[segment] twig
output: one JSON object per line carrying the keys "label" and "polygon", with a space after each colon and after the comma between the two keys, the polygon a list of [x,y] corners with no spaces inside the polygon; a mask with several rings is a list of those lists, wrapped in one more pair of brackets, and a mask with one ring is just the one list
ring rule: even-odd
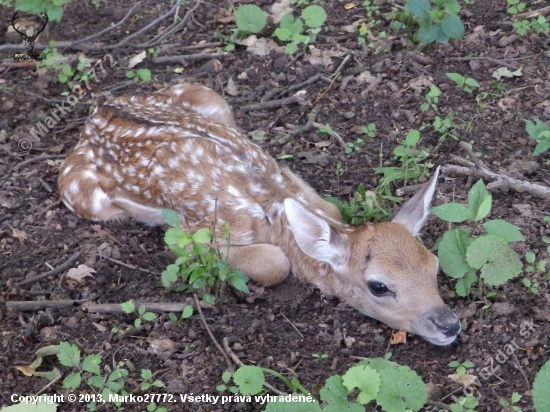
{"label": "twig", "polygon": [[396,190],[396,195],[400,197],[406,196],[406,195],[411,193],[415,193],[422,188],[425,184],[423,183],[421,184],[416,184],[403,187]]}
{"label": "twig", "polygon": [[281,96],[288,94],[305,86],[315,82],[320,79],[321,75],[322,74],[317,74],[307,80],[289,87],[289,88],[286,89],[281,91],[276,95]]}
{"label": "twig", "polygon": [[149,270],[134,266],[130,264],[127,264],[121,261],[107,256],[100,253],[99,252],[99,256],[117,264],[133,270],[138,270],[147,273],[155,275],[158,275],[158,273],[153,272]]}
{"label": "twig", "polygon": [[217,341],[210,329],[202,312],[198,298],[196,294],[194,294],[194,298],[199,315],[204,326],[209,336],[224,358],[226,362],[229,371],[233,374],[234,370],[233,365],[224,350]]}
{"label": "twig", "polygon": [[[67,99],[49,99],[34,93],[25,90],[25,94],[38,98],[46,102],[51,103],[67,103]],[[93,103],[83,102],[78,101],[75,103],[82,105],[93,105]]]}
{"label": "twig", "polygon": [[[147,310],[155,313],[172,312],[182,312],[188,304],[187,302],[182,303],[180,302],[176,303],[172,302],[134,302],[135,307],[145,306]],[[82,309],[90,313],[102,313],[117,314],[124,313],[119,303],[109,304],[98,304],[89,302],[82,305]]]}
{"label": "twig", "polygon": [[515,15],[516,20],[523,20],[545,15],[550,14],[550,6],[546,6],[541,9],[520,14]]}
{"label": "twig", "polygon": [[46,385],[38,392],[37,392],[35,396],[38,396],[44,392],[50,387],[56,383],[59,380],[64,376],[62,374],[51,381]]}
{"label": "twig", "polygon": [[13,169],[14,172],[18,172],[20,168],[36,161],[51,159],[57,159],[66,157],[65,153],[62,155],[44,155],[34,157],[26,160],[16,165]]}
{"label": "twig", "polygon": [[327,93],[331,88],[343,69],[347,64],[353,55],[349,54],[343,59],[343,60],[331,77],[332,77],[331,82],[329,85],[313,103],[313,105],[316,105]]}
{"label": "twig", "polygon": [[381,74],[364,90],[360,93],[361,98],[366,98],[367,95],[374,89],[379,85],[386,76],[386,74]]}
{"label": "twig", "polygon": [[171,56],[167,56],[157,57],[152,59],[152,63],[159,64],[167,64],[182,63],[188,61],[192,61],[211,58],[220,58],[230,56],[230,53],[224,53],[206,53],[194,54]]}
{"label": "twig", "polygon": [[528,392],[530,390],[531,386],[527,377],[514,351],[512,351],[512,354],[517,364],[517,366],[525,380],[527,389]]}
{"label": "twig", "polygon": [[241,106],[240,110],[245,112],[255,110],[271,109],[280,107],[284,105],[293,104],[297,103],[300,105],[305,105],[309,103],[303,96],[294,95],[289,97],[275,100],[266,101],[249,105]]}
{"label": "twig", "polygon": [[321,105],[316,105],[307,116],[307,123],[302,126],[297,126],[292,129],[281,141],[273,142],[269,143],[270,146],[275,144],[280,145],[284,145],[288,143],[291,139],[294,136],[305,133],[311,130],[315,127],[316,119],[321,108]]}
{"label": "twig", "polygon": [[221,42],[211,42],[209,43],[200,43],[198,44],[181,47],[180,46],[179,50],[188,50],[201,49],[213,47],[218,47],[223,45],[223,43]]}
{"label": "twig", "polygon": [[6,308],[11,311],[20,312],[35,311],[49,309],[64,309],[68,308],[77,307],[81,304],[87,301],[85,300],[40,300],[36,301],[6,301]]}
{"label": "twig", "polygon": [[473,152],[465,142],[461,141],[459,146],[471,157],[472,163],[465,160],[459,162],[467,165],[467,167],[453,165],[443,166],[441,171],[445,174],[451,174],[451,173],[470,176],[478,178],[482,178],[491,182],[486,186],[489,191],[504,190],[512,189],[521,193],[527,193],[545,199],[550,199],[550,188],[537,184],[524,181],[504,175],[495,173],[488,169],[482,161],[475,156]]}
{"label": "twig", "polygon": [[301,337],[303,340],[304,336],[303,335],[289,319],[281,312],[281,314],[284,318],[294,329]]}
{"label": "twig", "polygon": [[[226,336],[223,340],[224,349],[234,362],[241,367],[246,365],[236,356],[229,346],[229,340]],[[280,395],[284,394],[273,386],[265,382],[264,382],[263,386],[267,388],[273,392],[279,395]]]}
{"label": "twig", "polygon": [[464,57],[453,57],[449,58],[449,60],[456,61],[461,61],[480,60],[484,60],[500,65],[507,67],[513,70],[517,70],[520,68],[516,66],[511,64],[510,64],[503,60],[500,60],[489,57],[481,56],[468,56]]}
{"label": "twig", "polygon": [[427,403],[428,404],[432,406],[434,406],[441,409],[449,410],[449,411],[451,410],[450,405],[440,402],[428,400]]}
{"label": "twig", "polygon": [[62,264],[54,269],[35,276],[24,280],[14,285],[19,287],[24,285],[33,283],[46,277],[56,275],[71,267],[77,260],[80,256],[83,251],[82,248],[78,250]]}
{"label": "twig", "polygon": [[[331,137],[334,137],[340,146],[345,149],[346,147],[346,143],[344,140],[337,132],[333,131],[332,132]],[[318,123],[314,122],[313,125],[314,126],[318,128],[322,127],[323,125],[320,123]]]}

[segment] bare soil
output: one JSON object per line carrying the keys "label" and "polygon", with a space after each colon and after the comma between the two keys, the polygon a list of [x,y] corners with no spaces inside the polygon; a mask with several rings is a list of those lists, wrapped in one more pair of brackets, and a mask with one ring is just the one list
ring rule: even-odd
{"label": "bare soil", "polygon": [[[548,154],[532,157],[535,142],[526,134],[524,119],[550,120],[550,46],[546,38],[534,34],[503,45],[502,40],[513,34],[504,0],[477,0],[472,5],[461,3],[467,38],[448,45],[433,45],[418,52],[403,36],[387,39],[388,52],[378,52],[357,43],[357,33],[347,33],[343,27],[366,16],[361,5],[346,11],[343,2],[324,2],[330,18],[314,46],[320,50],[342,52],[341,57],[329,57],[330,65],[313,65],[302,47],[293,57],[274,50],[265,56],[254,55],[241,46],[219,58],[219,70],[213,70],[212,58],[191,60],[178,64],[155,64],[150,56],[137,68],[150,68],[154,81],[124,84],[127,59],[140,51],[126,46],[111,50],[60,50],[63,54],[100,59],[109,51],[119,63],[95,83],[78,105],[37,142],[29,134],[30,129],[50,115],[56,103],[66,89],[52,72],[37,73],[35,65],[11,66],[13,52],[3,53],[0,69],[0,334],[0,405],[11,405],[11,394],[36,394],[48,383],[45,379],[25,376],[13,366],[31,364],[37,349],[64,341],[78,344],[83,354],[101,353],[106,371],[121,360],[131,367],[127,385],[130,393],[139,385],[141,368],[152,369],[167,387],[151,392],[179,394],[216,394],[226,364],[196,315],[176,325],[164,314],[129,334],[112,333],[114,326],[123,329],[135,319],[129,315],[88,313],[80,303],[43,314],[8,310],[5,304],[12,301],[69,300],[98,303],[191,301],[188,296],[164,290],[159,283],[160,272],[175,259],[163,243],[163,231],[131,221],[95,223],[79,219],[64,207],[55,191],[60,157],[76,143],[82,126],[93,105],[111,96],[148,92],[181,81],[198,81],[224,94],[234,108],[238,124],[246,132],[263,129],[269,138],[261,143],[273,156],[294,155],[295,160],[282,160],[321,193],[347,199],[360,183],[373,188],[380,177],[372,169],[381,163],[391,165],[393,149],[409,130],[421,127],[436,115],[435,111],[420,112],[427,87],[419,95],[410,85],[420,78],[429,79],[443,91],[439,103],[440,116],[452,111],[472,127],[458,129],[459,138],[472,143],[490,169],[546,185],[550,184]],[[452,279],[439,275],[441,296],[462,319],[463,330],[457,343],[441,349],[409,334],[406,345],[388,345],[392,330],[293,278],[266,290],[253,300],[226,287],[218,304],[204,313],[216,339],[231,338],[234,351],[245,364],[257,364],[296,378],[315,395],[330,375],[343,372],[361,357],[379,357],[391,351],[393,360],[415,369],[430,386],[430,399],[451,404],[451,394],[462,395],[462,386],[447,377],[455,371],[446,365],[453,360],[474,362],[473,375],[492,362],[500,368],[474,389],[482,411],[503,411],[498,399],[509,399],[513,391],[524,395],[518,405],[525,411],[534,411],[529,390],[536,373],[549,357],[550,295],[543,273],[524,273],[499,289],[489,303],[456,297]],[[548,202],[529,195],[512,192],[494,193],[492,218],[504,219],[520,227],[527,241],[515,246],[521,255],[530,249],[541,259],[549,259],[542,236],[550,234],[550,225],[542,220],[548,213]],[[216,29],[228,35],[234,23],[219,22],[215,14],[233,4],[227,0],[204,0],[185,27],[168,38],[159,56],[214,53],[217,47],[184,48],[202,42],[217,42],[213,35]],[[70,2],[65,8],[62,23],[50,26],[49,37],[58,41],[72,41],[97,32],[120,20],[134,4],[126,1],[95,7],[89,2]],[[359,129],[373,121],[377,127],[375,139],[366,139],[362,149],[347,155],[334,139],[325,148],[314,144],[331,139],[312,130],[281,143],[280,135],[305,122],[315,100],[320,107],[317,122],[330,125],[347,143],[363,136]],[[115,44],[169,10],[170,4],[145,1],[126,22],[93,45]],[[62,265],[79,247],[84,251],[72,268],[83,262],[97,271],[82,284],[67,282],[65,271],[21,287],[16,283]],[[276,98],[274,89],[284,90],[321,74],[318,80],[302,87],[310,104],[293,104],[273,109],[242,111],[242,106]],[[456,140],[448,139],[439,145],[439,135],[430,127],[423,129],[420,146],[431,152],[427,161],[440,166],[451,162],[451,155],[463,155]],[[472,181],[462,175],[441,178],[435,205],[450,201],[464,202]],[[476,79],[490,95],[481,105],[444,75],[452,71]],[[262,410],[255,404],[160,404],[169,409],[187,411]],[[502,81],[504,89],[496,93],[492,73],[505,65],[523,68],[523,76]],[[449,226],[432,217],[423,231],[423,241],[430,247]],[[522,348],[499,364],[495,358],[513,338]],[[374,88],[359,80],[365,70],[384,79]],[[521,282],[524,275],[542,284],[540,294],[531,293]],[[172,21],[172,16],[135,40],[144,42]],[[348,53],[352,57],[330,87],[327,81]],[[70,372],[53,358],[45,358],[41,371],[57,367],[65,374]],[[0,9],[1,32],[8,26],[14,10]],[[527,321],[536,324],[527,339],[520,335],[521,324]],[[68,394],[59,381],[45,391],[49,394]],[[59,411],[85,410],[85,405],[63,403]],[[125,410],[145,410],[145,404],[125,404]],[[268,377],[269,382],[284,391],[281,381]],[[381,12],[389,11],[389,4],[380,0]],[[233,82],[237,92],[228,94],[228,82]],[[271,24],[262,34],[268,38],[274,29]],[[272,2],[257,1],[266,11]],[[99,410],[114,410],[113,404],[105,404]],[[311,354],[328,354],[326,359],[314,358]],[[341,163],[342,175],[336,175],[336,164]],[[322,158],[301,158],[301,152]],[[183,6],[178,13],[183,16],[190,6]],[[101,257],[102,253],[124,264]],[[390,24],[382,19],[382,29]]]}

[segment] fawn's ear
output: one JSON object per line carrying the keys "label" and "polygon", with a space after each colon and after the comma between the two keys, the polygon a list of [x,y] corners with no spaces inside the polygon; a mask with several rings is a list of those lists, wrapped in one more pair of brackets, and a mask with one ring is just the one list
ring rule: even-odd
{"label": "fawn's ear", "polygon": [[298,245],[303,252],[309,256],[317,260],[329,263],[335,269],[340,268],[347,262],[349,255],[348,247],[342,235],[328,225],[326,221],[305,209],[300,203],[288,197],[284,202],[285,210],[290,229]]}
{"label": "fawn's ear", "polygon": [[438,166],[434,174],[428,183],[403,205],[392,221],[392,222],[404,225],[414,236],[418,235],[427,218],[430,213],[431,205],[437,183],[440,167]]}

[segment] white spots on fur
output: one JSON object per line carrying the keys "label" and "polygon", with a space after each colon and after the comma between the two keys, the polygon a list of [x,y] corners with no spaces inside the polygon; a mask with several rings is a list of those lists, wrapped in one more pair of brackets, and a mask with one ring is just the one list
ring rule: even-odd
{"label": "white spots on fur", "polygon": [[92,195],[92,211],[95,215],[99,213],[103,210],[109,205],[110,201],[108,197],[102,189],[98,187],[96,187]]}
{"label": "white spots on fur", "polygon": [[68,164],[70,165],[66,166],[61,174],[61,176],[65,176],[72,170],[73,166],[72,164]]}
{"label": "white spots on fur", "polygon": [[93,162],[95,158],[95,156],[93,151],[90,147],[86,152],[86,156],[88,161],[91,162]]}
{"label": "white spots on fur", "polygon": [[173,169],[175,169],[179,167],[180,165],[179,159],[172,157],[168,159],[168,166]]}
{"label": "white spots on fur", "polygon": [[78,181],[74,180],[73,180],[70,185],[69,187],[69,191],[75,195],[79,193],[79,185]]}
{"label": "white spots on fur", "polygon": [[234,197],[238,198],[242,196],[242,194],[236,187],[232,185],[228,185],[227,188],[228,193]]}

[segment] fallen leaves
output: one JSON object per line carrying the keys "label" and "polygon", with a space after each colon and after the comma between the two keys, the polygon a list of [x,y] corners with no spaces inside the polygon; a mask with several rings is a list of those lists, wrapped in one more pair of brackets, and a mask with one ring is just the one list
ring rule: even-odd
{"label": "fallen leaves", "polygon": [[67,273],[67,278],[74,280],[80,283],[84,283],[84,278],[88,276],[93,277],[95,276],[91,275],[96,272],[93,268],[91,268],[84,264],[80,264],[77,268],[71,268]]}
{"label": "fallen leaves", "polygon": [[390,343],[391,345],[400,344],[404,344],[408,341],[406,339],[407,333],[405,330],[401,330],[394,333],[392,333],[392,335],[390,339]]}

